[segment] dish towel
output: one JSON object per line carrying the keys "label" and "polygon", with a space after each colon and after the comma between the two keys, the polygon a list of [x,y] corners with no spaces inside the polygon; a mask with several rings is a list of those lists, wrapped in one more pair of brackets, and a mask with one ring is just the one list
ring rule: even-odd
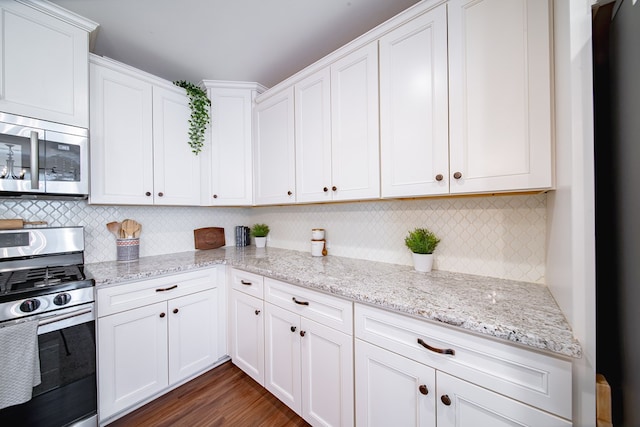
{"label": "dish towel", "polygon": [[30,400],[32,396],[33,387],[41,383],[37,328],[38,330],[38,320],[33,320],[8,326],[0,327],[0,409],[10,406],[20,404]]}

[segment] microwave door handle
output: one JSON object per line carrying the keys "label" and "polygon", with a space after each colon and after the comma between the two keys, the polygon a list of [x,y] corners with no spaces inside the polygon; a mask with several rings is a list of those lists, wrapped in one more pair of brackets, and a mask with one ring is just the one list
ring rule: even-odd
{"label": "microwave door handle", "polygon": [[39,189],[39,146],[38,131],[31,131],[30,134],[31,156],[30,160],[31,176],[31,190]]}

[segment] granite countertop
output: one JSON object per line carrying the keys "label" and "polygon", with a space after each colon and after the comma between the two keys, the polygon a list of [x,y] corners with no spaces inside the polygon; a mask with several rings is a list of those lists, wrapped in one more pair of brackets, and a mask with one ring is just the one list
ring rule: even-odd
{"label": "granite countertop", "polygon": [[333,256],[312,257],[309,253],[275,248],[258,249],[251,246],[242,248],[232,247],[147,257],[131,262],[104,262],[85,265],[88,275],[95,279],[97,288],[168,274],[176,273],[223,264],[290,283],[406,314],[462,328],[469,331],[503,339],[530,347],[569,357],[581,357],[581,346],[574,337],[569,324],[546,286],[538,284],[441,271],[418,273],[410,266],[392,264]]}

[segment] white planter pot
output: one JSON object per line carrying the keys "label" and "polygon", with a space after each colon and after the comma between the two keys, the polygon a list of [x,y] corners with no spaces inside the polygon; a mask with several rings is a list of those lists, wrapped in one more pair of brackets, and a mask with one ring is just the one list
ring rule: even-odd
{"label": "white planter pot", "polygon": [[422,254],[412,253],[413,257],[414,267],[416,271],[423,272],[429,272],[432,270],[433,260],[433,254]]}
{"label": "white planter pot", "polygon": [[264,248],[266,245],[266,237],[255,237],[255,244],[257,248]]}

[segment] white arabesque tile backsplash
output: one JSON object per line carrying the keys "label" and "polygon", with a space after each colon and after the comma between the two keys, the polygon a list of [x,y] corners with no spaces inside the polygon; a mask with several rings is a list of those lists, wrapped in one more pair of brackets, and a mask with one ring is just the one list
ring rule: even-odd
{"label": "white arabesque tile backsplash", "polygon": [[311,228],[324,227],[331,255],[411,265],[411,254],[404,244],[404,238],[409,230],[418,227],[429,227],[442,239],[435,253],[434,269],[544,283],[545,263],[546,195],[525,195],[376,201],[330,204],[299,205],[247,208],[128,206],[109,206],[91,205],[84,201],[59,201],[3,199],[0,218],[21,218],[25,220],[45,220],[52,226],[81,225],[85,227],[86,263],[116,260],[115,237],[106,230],[106,223],[130,218],[142,223],[140,257],[194,250],[193,230],[202,227],[225,227],[226,245],[234,245],[234,226],[265,222],[271,227],[268,245],[288,249],[310,251]]}

